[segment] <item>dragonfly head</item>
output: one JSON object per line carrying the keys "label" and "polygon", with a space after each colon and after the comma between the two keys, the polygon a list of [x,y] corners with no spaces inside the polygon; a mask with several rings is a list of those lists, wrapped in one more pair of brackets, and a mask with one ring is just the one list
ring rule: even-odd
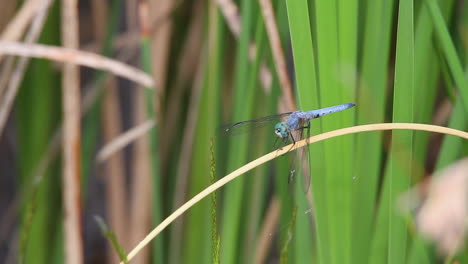
{"label": "dragonfly head", "polygon": [[289,130],[287,125],[283,122],[280,122],[275,125],[275,133],[278,137],[283,138],[288,137],[289,135]]}

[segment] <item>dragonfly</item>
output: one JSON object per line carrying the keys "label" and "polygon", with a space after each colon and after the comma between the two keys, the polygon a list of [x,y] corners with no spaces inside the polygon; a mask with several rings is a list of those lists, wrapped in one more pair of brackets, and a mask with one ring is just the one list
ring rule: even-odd
{"label": "dragonfly", "polygon": [[328,114],[339,112],[355,106],[355,103],[347,103],[333,106],[309,111],[303,111],[299,110],[297,111],[272,115],[256,119],[238,122],[236,123],[227,125],[223,127],[224,132],[230,134],[236,134],[254,128],[262,127],[277,122],[274,126],[274,132],[285,144],[289,138],[294,145],[298,139],[294,137],[294,132],[302,131],[304,129],[310,129],[310,121]]}
{"label": "dragonfly", "polygon": [[[319,109],[307,111],[303,111],[299,110],[297,111],[278,114],[268,116],[256,119],[239,122],[223,126],[222,128],[224,133],[232,135],[242,133],[253,130],[257,128],[268,126],[272,126],[277,137],[275,142],[275,146],[277,145],[277,141],[280,140],[281,144],[280,148],[290,140],[294,146],[297,141],[302,139],[305,134],[310,136],[311,120],[330,114],[342,111],[354,107],[356,103],[346,103],[344,104],[337,105]],[[306,133],[303,132],[307,129]]]}

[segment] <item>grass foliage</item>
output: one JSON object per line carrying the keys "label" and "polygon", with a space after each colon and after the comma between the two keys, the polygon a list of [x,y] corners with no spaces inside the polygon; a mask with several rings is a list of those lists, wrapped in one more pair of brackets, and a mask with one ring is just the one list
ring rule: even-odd
{"label": "grass foliage", "polygon": [[[309,160],[302,159],[310,170],[310,176],[293,154],[284,155],[229,183],[210,198],[198,203],[152,242],[152,250],[145,256],[148,263],[293,263],[435,263],[468,260],[466,249],[446,258],[437,254],[433,245],[416,232],[413,219],[397,209],[397,202],[402,193],[468,153],[467,140],[451,136],[433,136],[425,131],[366,132],[334,138],[309,145]],[[150,170],[147,174],[151,200],[147,200],[151,213],[126,226],[126,234],[112,233],[112,215],[99,221],[111,244],[118,249],[121,260],[136,244],[129,240],[137,224],[149,231],[184,202],[224,175],[274,149],[273,127],[264,127],[255,132],[228,137],[218,135],[220,125],[279,113],[285,106],[267,28],[259,1],[241,0],[232,3],[237,4],[239,16],[233,16],[241,30],[238,36],[231,31],[232,26],[217,1],[178,1],[162,20],[156,19],[154,31],[140,33],[135,27],[128,31],[141,36],[136,46],[140,57],[130,61],[148,73],[154,71],[156,50],[166,48],[165,83],[153,90],[146,89],[144,106],[131,102],[135,87],[119,89],[119,94],[126,111],[119,118],[127,127],[135,125],[133,114],[138,107],[143,107],[146,119],[155,119],[157,124],[148,133]],[[355,125],[390,122],[437,124],[464,131],[468,130],[467,29],[468,3],[462,1],[448,0],[385,0],[282,0],[272,2],[297,109],[309,110],[350,102],[358,104],[354,108],[312,121],[312,135]],[[37,165],[46,152],[47,144],[61,121],[60,78],[52,62],[34,59],[27,71],[13,110],[16,146],[17,190],[30,190],[29,198],[19,208],[17,259],[25,263],[63,263],[63,236],[60,179],[59,158],[51,165],[36,188],[27,188]],[[83,218],[89,224],[87,209],[96,193],[93,183],[101,177],[94,155],[101,145],[100,132],[107,120],[101,111],[103,97],[99,96],[92,109],[84,115],[82,155]],[[129,218],[135,206],[143,205],[141,193],[128,191],[136,184],[134,152],[125,150],[126,177],[124,215]],[[113,0],[102,53],[111,57],[125,11],[123,1]],[[55,3],[39,42],[58,45],[59,9]],[[163,32],[163,20],[171,21],[167,47],[155,45],[150,34]],[[91,78],[83,73],[83,83],[90,83],[89,87],[102,87],[105,73],[97,73]],[[87,255],[106,255],[102,248],[85,247]],[[297,174],[293,181],[287,180],[291,164],[296,164]],[[300,174],[310,177],[311,188],[304,188]],[[83,243],[90,243],[89,233]],[[153,1],[156,6],[163,1]]]}

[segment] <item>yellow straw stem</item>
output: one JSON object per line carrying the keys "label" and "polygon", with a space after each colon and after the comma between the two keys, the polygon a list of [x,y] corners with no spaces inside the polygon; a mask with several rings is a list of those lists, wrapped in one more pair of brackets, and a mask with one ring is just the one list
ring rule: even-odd
{"label": "yellow straw stem", "polygon": [[260,165],[286,153],[313,143],[327,139],[344,135],[362,132],[389,130],[418,130],[457,136],[468,140],[468,133],[463,131],[434,125],[410,123],[381,123],[379,124],[374,124],[355,126],[336,130],[313,136],[308,139],[304,139],[297,142],[294,146],[290,145],[286,146],[281,149],[271,152],[255,160],[250,162],[222,178],[206,188],[180,207],[170,215],[155,228],[127,255],[128,262],[144,247],[171,223],[191,207],[204,198],[234,179]]}

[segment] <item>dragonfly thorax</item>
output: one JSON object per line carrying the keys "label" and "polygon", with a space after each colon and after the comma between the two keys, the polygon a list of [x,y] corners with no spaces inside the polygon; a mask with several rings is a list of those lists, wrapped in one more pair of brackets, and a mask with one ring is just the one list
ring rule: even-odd
{"label": "dragonfly thorax", "polygon": [[284,122],[280,122],[275,125],[275,133],[278,137],[283,138],[288,137],[290,132],[289,128]]}

